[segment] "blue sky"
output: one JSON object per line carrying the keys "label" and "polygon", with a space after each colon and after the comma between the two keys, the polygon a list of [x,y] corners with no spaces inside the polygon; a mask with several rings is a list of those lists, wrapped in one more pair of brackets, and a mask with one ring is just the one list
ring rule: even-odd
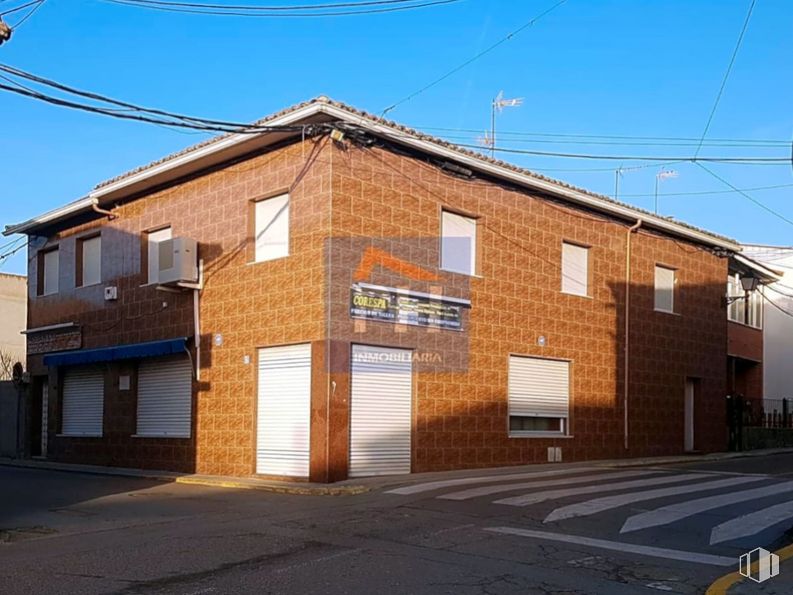
{"label": "blue sky", "polygon": [[[136,103],[204,117],[249,121],[322,93],[376,113],[465,61],[553,4],[552,0],[464,0],[456,4],[382,15],[301,19],[236,18],[163,13],[91,0],[49,0],[0,50],[0,61],[65,83]],[[682,137],[698,137],[703,129],[748,8],[749,0],[570,0],[538,23],[463,70],[391,112],[389,118],[442,135],[476,137],[478,133],[440,132],[429,128],[485,130],[489,124],[489,103],[498,92],[525,99],[522,107],[506,110],[497,122],[499,130],[537,133]],[[0,174],[2,178],[0,225],[15,223],[86,194],[97,182],[206,138],[145,124],[124,122],[46,105],[0,91]],[[787,0],[759,0],[709,133],[709,138],[792,140],[793,123],[793,4]],[[663,194],[728,189],[694,164],[670,165],[679,175],[661,183],[660,212],[747,242],[792,245],[793,228],[736,193],[677,196]],[[616,162],[500,155],[515,163],[604,194],[613,195]],[[618,155],[690,155],[695,147],[602,145],[546,142],[550,137],[521,138],[501,136],[498,144],[534,150]],[[708,166],[740,189],[793,184],[791,163],[759,166],[716,164]],[[626,171],[621,180],[620,199],[652,210],[656,167]],[[748,192],[773,210],[793,219],[793,186]],[[702,156],[790,156],[791,147],[770,148],[705,147]],[[25,258],[22,252],[2,265],[4,272],[25,272]],[[6,0],[0,10],[22,2]],[[626,160],[624,168],[642,164]]]}

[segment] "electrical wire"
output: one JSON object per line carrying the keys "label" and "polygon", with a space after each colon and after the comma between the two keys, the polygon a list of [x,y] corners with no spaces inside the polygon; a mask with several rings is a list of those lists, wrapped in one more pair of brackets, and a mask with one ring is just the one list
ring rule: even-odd
{"label": "electrical wire", "polygon": [[728,181],[717,174],[708,168],[699,161],[694,162],[701,168],[715,178],[739,194],[752,202],[756,205],[783,221],[793,226],[793,220],[779,213],[753,197],[746,192],[736,187]]}
{"label": "electrical wire", "polygon": [[38,9],[44,4],[46,0],[39,0],[38,4],[37,4],[12,27],[12,30],[16,31],[31,17],[35,14]]}
{"label": "electrical wire", "polygon": [[183,2],[171,0],[130,0],[130,1],[141,4],[172,6],[181,7],[236,10],[267,11],[310,10],[318,10],[370,6],[403,4],[417,1],[415,0],[366,0],[354,2],[321,3],[317,4],[288,6],[236,5],[206,3],[194,2]]}
{"label": "electrical wire", "polygon": [[777,309],[784,314],[793,318],[793,312],[791,312],[782,307],[773,300],[766,296],[763,289],[760,289],[759,292],[765,301],[769,303]]}
{"label": "electrical wire", "polygon": [[707,135],[721,99],[732,69],[739,50],[742,44],[744,36],[749,24],[756,0],[751,0],[751,2],[740,33],[726,71],[724,75],[717,95],[709,115],[698,146],[695,152],[695,158],[699,154],[704,140]]}
{"label": "electrical wire", "polygon": [[425,92],[453,75],[515,37],[544,17],[566,2],[566,0],[560,0],[549,8],[534,17],[490,46],[454,68],[438,78],[406,96],[387,107],[382,111],[381,116],[384,116],[406,102]]}
{"label": "electrical wire", "polygon": [[[793,184],[782,184],[778,185],[764,186],[750,188],[746,188],[738,190],[720,190],[702,191],[688,192],[666,193],[663,194],[664,197],[677,196],[719,195],[724,194],[729,194],[737,192],[762,191],[785,188],[793,187]],[[619,196],[633,198],[650,197],[655,196],[654,193],[648,193],[646,194],[622,194]]]}
{"label": "electrical wire", "polygon": [[[572,133],[558,133],[523,131],[499,131],[499,136],[538,137],[585,139],[635,140],[660,141],[676,141],[697,143],[699,139],[695,137],[657,136],[625,135],[592,134]],[[712,138],[704,143],[725,143],[770,144],[788,147],[791,141],[785,139],[752,139]],[[421,126],[410,126],[415,129],[448,132],[482,133],[480,129]]]}
{"label": "electrical wire", "polygon": [[351,10],[316,12],[270,12],[266,13],[262,12],[223,10],[207,10],[196,8],[184,8],[144,4],[137,0],[103,0],[108,3],[130,6],[138,8],[176,13],[181,13],[216,16],[251,17],[267,18],[280,17],[313,17],[352,16],[398,12],[422,8],[456,3],[462,0],[429,0],[405,6],[401,6],[377,8],[369,8],[358,10]]}
{"label": "electrical wire", "polygon": [[5,11],[0,13],[0,17],[17,12],[34,5],[35,4],[40,4],[44,0],[33,0],[17,7]]}

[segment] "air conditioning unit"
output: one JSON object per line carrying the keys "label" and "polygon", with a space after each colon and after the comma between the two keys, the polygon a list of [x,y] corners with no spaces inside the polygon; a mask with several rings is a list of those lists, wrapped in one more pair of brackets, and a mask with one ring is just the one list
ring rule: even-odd
{"label": "air conditioning unit", "polygon": [[195,240],[188,238],[173,238],[168,240],[161,241],[158,246],[159,250],[159,263],[158,284],[163,285],[177,285],[181,283],[198,283],[198,265],[197,244]]}

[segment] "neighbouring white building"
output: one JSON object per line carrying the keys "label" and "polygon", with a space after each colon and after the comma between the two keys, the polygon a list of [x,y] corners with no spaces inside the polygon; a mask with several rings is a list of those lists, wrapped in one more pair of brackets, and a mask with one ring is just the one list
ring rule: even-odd
{"label": "neighbouring white building", "polygon": [[764,393],[766,398],[771,399],[793,398],[793,374],[791,370],[793,363],[793,247],[787,247],[756,245],[747,245],[744,250],[744,254],[779,272],[783,276],[780,280],[762,289],[764,300],[764,355],[763,359],[764,371]]}
{"label": "neighbouring white building", "polygon": [[24,276],[5,273],[0,273],[0,380],[10,379],[10,367],[14,362],[26,362],[26,346],[25,335],[20,333],[26,329],[27,295],[27,278]]}

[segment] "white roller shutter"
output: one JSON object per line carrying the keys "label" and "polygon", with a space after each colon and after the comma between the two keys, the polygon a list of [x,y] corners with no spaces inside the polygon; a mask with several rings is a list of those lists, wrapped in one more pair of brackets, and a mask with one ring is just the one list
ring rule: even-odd
{"label": "white roller shutter", "polygon": [[446,211],[442,211],[441,232],[442,239],[441,248],[441,268],[445,270],[467,274],[474,275],[476,270],[476,233],[477,223],[475,219]]}
{"label": "white roller shutter", "polygon": [[309,475],[311,397],[311,344],[297,345],[259,349],[258,417],[257,424],[257,474],[305,477]]}
{"label": "white roller shutter", "polygon": [[583,296],[588,296],[588,249],[571,243],[564,242],[562,246],[562,291],[568,293]]}
{"label": "white roller shutter", "polygon": [[518,416],[567,418],[569,411],[569,362],[529,357],[510,356],[508,378],[509,416]]}
{"label": "white roller shutter", "polygon": [[141,362],[138,369],[137,396],[137,424],[136,435],[147,437],[168,437],[189,438],[191,433],[192,389],[192,366],[187,356],[174,359],[148,359]]}
{"label": "white roller shutter", "polygon": [[675,276],[675,270],[656,265],[655,270],[655,309],[660,311],[669,312],[674,312],[674,298]]}
{"label": "white roller shutter", "polygon": [[63,380],[62,416],[61,433],[67,436],[80,436],[101,437],[103,428],[104,375],[100,368],[91,367],[77,367],[66,370]]}
{"label": "white roller shutter", "polygon": [[355,477],[411,473],[411,425],[412,375],[412,352],[408,350],[356,345],[352,349],[351,376],[351,401],[350,456],[349,477]]}

